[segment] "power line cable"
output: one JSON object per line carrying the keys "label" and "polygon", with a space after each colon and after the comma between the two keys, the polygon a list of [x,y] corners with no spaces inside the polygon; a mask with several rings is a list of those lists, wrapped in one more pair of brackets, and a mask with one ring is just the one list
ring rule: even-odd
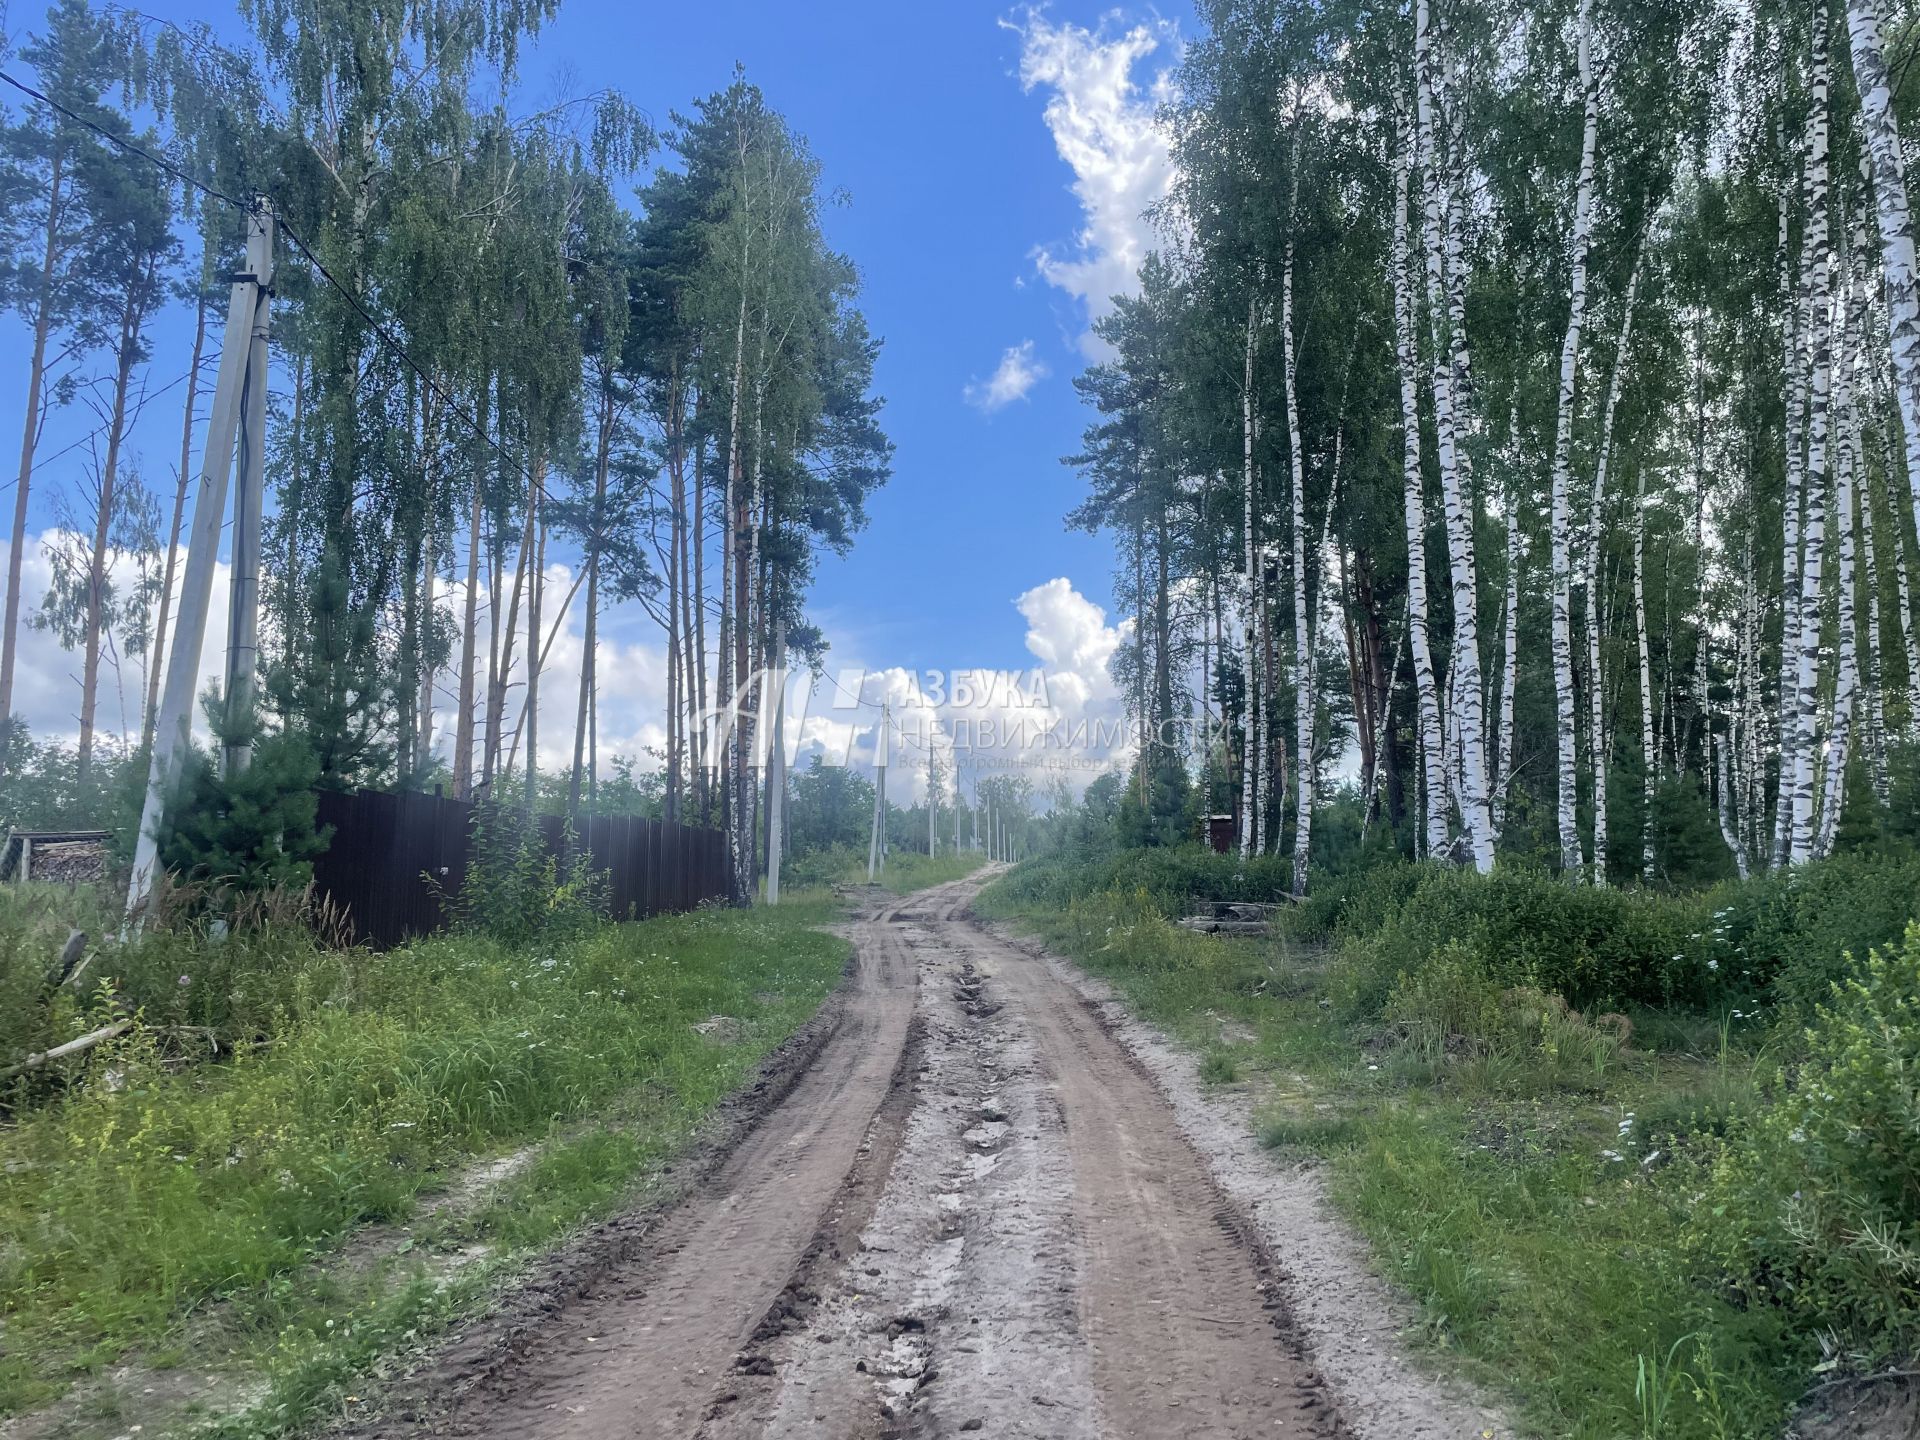
{"label": "power line cable", "polygon": [[[434,394],[483,441],[527,479],[530,489],[538,492],[542,500],[551,502],[554,498],[523,460],[513,455],[483,428],[475,416],[458,403],[385,325],[369,311],[358,296],[332,274],[290,222],[276,212],[275,222],[322,279],[342,296],[382,344],[393,350]],[[154,153],[78,113],[6,72],[0,72],[0,80],[101,137],[120,152],[145,161],[187,186],[242,213],[253,214],[257,205],[239,200]]]}

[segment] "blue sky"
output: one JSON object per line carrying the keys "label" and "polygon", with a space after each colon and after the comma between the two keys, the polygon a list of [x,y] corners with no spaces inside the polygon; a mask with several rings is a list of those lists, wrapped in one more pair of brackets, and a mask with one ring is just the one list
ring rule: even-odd
{"label": "blue sky", "polygon": [[[1021,65],[1033,19],[1003,6],[971,0],[783,5],[747,0],[649,9],[645,18],[616,0],[570,0],[526,71],[530,83],[561,72],[587,88],[615,84],[645,103],[717,89],[737,59],[815,146],[830,184],[847,190],[850,204],[828,216],[831,236],[862,268],[867,315],[885,344],[877,378],[898,452],[895,479],[874,501],[872,526],[848,558],[824,564],[814,603],[829,631],[866,661],[920,667],[1030,664],[1015,596],[1055,576],[1069,576],[1081,593],[1106,606],[1111,550],[1105,539],[1066,532],[1061,518],[1078,498],[1079,482],[1060,458],[1075,451],[1084,419],[1069,380],[1084,363],[1085,304],[1040,276],[1035,251],[1073,251],[1087,218],[1044,115],[1054,87],[1022,88]],[[963,398],[966,385],[990,379],[1008,349],[1026,344],[1045,377],[989,415]],[[1115,37],[1154,14],[1123,18],[1094,3],[1054,4],[1037,17],[1041,27],[1080,26]],[[1170,42],[1135,69],[1142,82],[1174,58]]]}
{"label": "blue sky", "polygon": [[[829,236],[860,265],[869,322],[885,342],[878,373],[886,428],[898,446],[894,479],[872,502],[872,523],[848,557],[824,560],[812,603],[841,663],[923,669],[1030,667],[1043,649],[1063,668],[1103,662],[1112,647],[1108,540],[1066,531],[1062,518],[1081,490],[1062,458],[1076,448],[1085,419],[1070,382],[1090,356],[1089,317],[1137,261],[1149,234],[1137,211],[1165,185],[1165,153],[1146,116],[1192,16],[1182,8],[1118,9],[1072,0],[1033,10],[965,0],[872,0],[826,5],[717,0],[690,6],[639,6],[614,0],[569,0],[523,61],[518,104],[529,109],[556,95],[617,86],[664,124],[668,112],[726,84],[737,61],[808,139],[848,203],[827,214]],[[179,412],[169,397],[134,435],[151,485],[166,486]],[[25,334],[14,333],[0,368],[0,435],[18,436]],[[636,610],[602,622],[640,674],[657,633]],[[77,477],[78,451],[36,476],[35,530],[53,523],[52,492]],[[245,33],[237,11],[149,2],[146,8],[177,18],[207,19],[237,40]],[[155,385],[184,368],[184,325],[160,330]],[[42,450],[49,455],[92,423],[77,415],[56,421]],[[14,2],[10,23],[27,28],[38,7]],[[630,700],[640,710],[653,687],[639,677]],[[1015,602],[1061,577],[1041,598]]]}

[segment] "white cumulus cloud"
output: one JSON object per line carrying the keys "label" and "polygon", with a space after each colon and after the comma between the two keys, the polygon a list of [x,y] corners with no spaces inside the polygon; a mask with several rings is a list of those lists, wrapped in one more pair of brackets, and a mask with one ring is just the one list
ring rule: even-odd
{"label": "white cumulus cloud", "polygon": [[973,380],[963,388],[963,399],[984,413],[991,414],[1011,403],[1025,398],[1034,385],[1049,375],[1049,368],[1034,356],[1034,341],[1029,339],[1005,350],[996,369],[985,381]]}
{"label": "white cumulus cloud", "polygon": [[[1040,11],[1032,9],[1001,23],[1022,37],[1019,79],[1027,92],[1043,87],[1051,93],[1043,114],[1058,152],[1074,174],[1073,187],[1085,220],[1069,248],[1038,247],[1035,266],[1045,280],[1083,302],[1089,323],[1109,313],[1112,295],[1134,292],[1139,268],[1153,246],[1153,230],[1144,212],[1167,196],[1176,172],[1156,111],[1173,93],[1173,67],[1164,65],[1142,81],[1134,72],[1163,47],[1177,47],[1172,27],[1165,22],[1139,23],[1119,32],[1106,21],[1093,30],[1065,22],[1055,25]],[[1080,342],[1090,355],[1101,351],[1100,342],[1089,333]]]}

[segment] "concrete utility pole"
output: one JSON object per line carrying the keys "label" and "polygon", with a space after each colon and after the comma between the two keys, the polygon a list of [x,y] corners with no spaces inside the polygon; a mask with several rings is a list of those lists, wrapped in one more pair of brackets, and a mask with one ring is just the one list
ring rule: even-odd
{"label": "concrete utility pole", "polygon": [[[247,268],[234,276],[174,633],[158,716],[128,898],[127,921],[134,924],[150,895],[158,867],[158,843],[168,803],[173,799],[190,745],[193,708],[237,438],[240,442],[232,558],[232,581],[225,688],[229,734],[245,735],[242,723],[250,719],[257,659],[258,588],[263,500],[269,315],[275,231],[272,209],[264,197],[257,197],[247,220]],[[227,745],[223,759],[228,776],[243,772],[250,760],[250,744]]]}
{"label": "concrete utility pole", "polygon": [[779,904],[780,878],[783,850],[784,811],[786,783],[786,761],[784,741],[784,703],[788,672],[786,668],[786,623],[784,617],[776,625],[775,669],[769,678],[773,685],[775,706],[771,730],[771,752],[769,757],[767,865],[766,904]]}
{"label": "concrete utility pole", "polygon": [[885,852],[885,828],[887,752],[890,706],[884,703],[882,718],[876,735],[874,756],[875,780],[875,804],[870,841],[868,872],[868,884],[874,883],[876,876],[883,868]]}

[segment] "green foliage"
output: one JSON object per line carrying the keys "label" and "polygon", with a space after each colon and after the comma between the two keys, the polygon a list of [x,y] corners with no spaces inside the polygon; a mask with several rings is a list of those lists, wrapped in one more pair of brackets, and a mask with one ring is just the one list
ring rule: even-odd
{"label": "green foliage", "polygon": [[1479,1065],[1483,1073],[1476,1079],[1481,1088],[1535,1094],[1557,1088],[1596,1088],[1617,1059],[1627,1029],[1617,1015],[1591,1023],[1558,997],[1527,986],[1503,987],[1490,976],[1481,955],[1471,943],[1449,940],[1421,968],[1398,977],[1384,1014],[1414,1058],[1437,1077],[1458,1062]]}
{"label": "green foliage", "polygon": [[1409,895],[1369,940],[1350,939],[1347,953],[1364,952],[1364,964],[1383,981],[1417,969],[1452,940],[1469,939],[1484,959],[1489,975],[1504,986],[1524,985],[1555,993],[1576,1007],[1705,1002],[1714,987],[1699,950],[1707,912],[1702,902],[1626,890],[1571,886],[1544,873],[1508,870],[1481,877],[1469,871],[1429,868]]}
{"label": "green foliage", "polygon": [[[1735,868],[1703,785],[1693,771],[1664,777],[1655,789],[1651,823],[1657,877],[1662,883],[1677,889],[1693,888],[1734,878]],[[1631,847],[1610,852],[1621,860],[1625,878],[1631,881],[1639,862],[1637,848]]]}
{"label": "green foliage", "polygon": [[9,829],[102,829],[130,832],[137,818],[146,779],[146,759],[143,752],[97,754],[83,776],[74,747],[55,741],[36,743],[25,725],[16,719],[7,730],[5,764],[0,770],[0,834]]}
{"label": "green foliage", "polygon": [[[232,1053],[238,1046],[270,1042],[291,1026],[340,1005],[375,982],[373,957],[362,951],[328,949],[308,923],[306,895],[299,891],[265,891],[241,897],[226,894],[217,908],[193,888],[162,891],[158,911],[124,941],[117,938],[119,916],[113,893],[61,888],[17,894],[9,888],[0,902],[0,1069],[31,1052],[45,1050],[114,1020],[131,1017],[164,1032],[168,1055],[201,1058]],[[87,1068],[83,1060],[0,1083],[0,1101],[17,1105],[57,1092]],[[89,935],[89,953],[81,987],[54,988],[52,965],[72,927]]]}
{"label": "green foliage", "polygon": [[1184,914],[1195,899],[1230,899],[1261,902],[1283,901],[1291,890],[1291,861],[1279,856],[1260,856],[1243,863],[1236,856],[1222,856],[1198,844],[1166,847],[1116,850],[1087,861],[1065,854],[1049,855],[1021,866],[996,883],[1008,904],[1061,909],[1078,898],[1112,892],[1146,896],[1158,914],[1171,918]]}
{"label": "green foliage", "polygon": [[539,817],[508,800],[477,803],[471,815],[469,857],[465,878],[457,893],[443,898],[454,928],[509,944],[565,941],[589,932],[608,912],[607,874],[593,866],[590,853],[575,840],[570,821],[563,824],[558,850],[551,848]]}
{"label": "green foliage", "polygon": [[[962,879],[986,862],[983,854],[971,851],[944,851],[933,858],[915,851],[897,851],[890,853],[876,883],[893,893],[904,894]],[[866,884],[866,848],[835,847],[802,855],[783,868],[783,890],[818,886]]]}
{"label": "green foliage", "polygon": [[872,782],[850,767],[829,765],[816,753],[807,767],[790,778],[786,815],[793,857],[796,861],[815,852],[838,850],[860,853],[862,864],[870,835],[875,798]]}
{"label": "green foliage", "polygon": [[1712,908],[1707,957],[1735,988],[1774,997],[1800,1022],[1808,1021],[1835,981],[1849,973],[1849,958],[1898,943],[1909,922],[1920,916],[1920,855],[1902,850],[1848,853],[1814,865],[1773,872],[1714,890],[1707,899]]}
{"label": "green foliage", "polygon": [[221,773],[212,757],[196,749],[188,754],[177,800],[168,812],[169,830],[160,847],[164,867],[192,883],[209,883],[227,891],[254,892],[278,888],[299,890],[311,881],[312,861],[325,851],[330,833],[317,828],[317,787],[320,765],[304,732],[263,733],[254,726],[251,758],[246,768],[233,776]]}
{"label": "green foliage", "polygon": [[1752,1114],[1732,1132],[1713,1166],[1710,1192],[1697,1212],[1694,1241],[1747,1303],[1784,1306],[1807,1325],[1835,1335],[1847,1351],[1867,1363],[1920,1350],[1920,1114],[1920,925],[1913,925],[1902,943],[1871,951],[1836,983],[1807,1033],[1806,1059],[1789,1077],[1774,1103]]}

